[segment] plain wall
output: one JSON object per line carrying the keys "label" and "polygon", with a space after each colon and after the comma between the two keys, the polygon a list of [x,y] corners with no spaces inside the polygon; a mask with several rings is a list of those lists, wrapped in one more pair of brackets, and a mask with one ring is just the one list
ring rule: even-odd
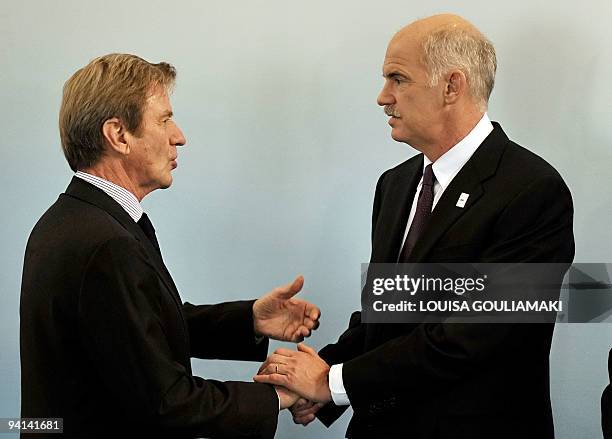
{"label": "plain wall", "polygon": [[[173,187],[148,196],[143,203],[156,227],[166,262],[185,300],[200,303],[255,297],[302,272],[306,279],[303,296],[323,308],[322,326],[308,342],[318,349],[336,338],[346,325],[351,312],[359,307],[360,264],[369,258],[371,205],[375,183],[381,172],[415,154],[407,145],[394,142],[376,98],[382,84],[381,67],[387,42],[396,30],[416,18],[447,11],[461,14],[478,26],[495,44],[500,65],[488,115],[502,124],[510,137],[550,161],[566,179],[575,200],[576,262],[612,262],[612,197],[610,193],[612,153],[612,55],[610,50],[612,1],[566,2],[547,0],[496,3],[479,0],[424,2],[389,0],[385,2],[327,1],[139,1],[2,1],[0,9],[0,111],[3,209],[0,218],[0,417],[19,416],[19,384],[18,306],[23,253],[29,232],[39,217],[65,188],[71,176],[60,150],[57,120],[62,84],[73,72],[98,55],[113,52],[132,52],[154,62],[165,60],[177,66],[178,76],[173,102],[176,118],[189,142],[180,152]],[[612,325],[557,325],[551,360],[551,383],[557,438],[601,438],[598,400],[607,381],[606,356],[612,341]],[[329,431],[317,422],[306,428],[293,425],[287,411],[280,416],[277,438],[342,438],[349,416],[345,415]],[[259,365],[252,363],[193,361],[195,373],[208,378],[250,380]]]}

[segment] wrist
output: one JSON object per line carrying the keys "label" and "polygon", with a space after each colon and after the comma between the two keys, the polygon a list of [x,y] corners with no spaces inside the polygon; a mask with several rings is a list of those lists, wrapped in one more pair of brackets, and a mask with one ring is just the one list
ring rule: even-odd
{"label": "wrist", "polygon": [[266,335],[262,333],[260,329],[259,320],[256,315],[256,305],[259,299],[258,299],[253,302],[252,309],[252,315],[253,331],[256,338],[263,337]]}
{"label": "wrist", "polygon": [[331,401],[332,401],[332,397],[329,382],[329,375],[330,367],[326,364],[327,368],[325,371],[325,378],[324,385],[322,385],[321,396],[320,400],[318,402],[325,404]]}

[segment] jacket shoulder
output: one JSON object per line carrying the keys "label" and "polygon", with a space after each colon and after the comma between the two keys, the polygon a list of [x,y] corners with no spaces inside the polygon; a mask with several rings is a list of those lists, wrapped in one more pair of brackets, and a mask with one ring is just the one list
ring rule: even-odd
{"label": "jacket shoulder", "polygon": [[81,254],[93,251],[98,247],[109,241],[118,237],[136,241],[135,237],[118,222],[111,214],[96,206],[75,198],[62,194],[54,204],[43,214],[34,227],[28,241],[28,249],[42,247],[53,248],[57,252],[74,253],[78,249],[77,253]]}
{"label": "jacket shoulder", "polygon": [[515,170],[516,173],[532,175],[535,177],[539,176],[554,177],[562,178],[558,172],[550,163],[540,156],[532,151],[512,141],[509,141],[503,156],[502,165],[509,167],[516,167]]}
{"label": "jacket shoulder", "polygon": [[379,186],[383,181],[388,179],[392,179],[398,176],[404,175],[407,173],[412,173],[418,166],[423,160],[423,154],[419,153],[410,158],[383,172],[379,178],[378,182]]}

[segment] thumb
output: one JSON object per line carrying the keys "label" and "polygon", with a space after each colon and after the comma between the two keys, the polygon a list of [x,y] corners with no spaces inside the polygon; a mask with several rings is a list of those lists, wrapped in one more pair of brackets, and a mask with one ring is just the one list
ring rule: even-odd
{"label": "thumb", "polygon": [[304,352],[309,354],[312,355],[318,355],[316,351],[312,348],[303,343],[299,343],[297,346],[298,351]]}
{"label": "thumb", "polygon": [[290,299],[295,295],[302,289],[304,282],[304,276],[300,275],[291,283],[278,288],[277,295],[284,299]]}

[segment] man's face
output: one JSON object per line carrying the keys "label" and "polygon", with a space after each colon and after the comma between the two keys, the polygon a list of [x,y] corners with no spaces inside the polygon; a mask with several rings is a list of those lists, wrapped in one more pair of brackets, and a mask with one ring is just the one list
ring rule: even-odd
{"label": "man's face", "polygon": [[180,129],[172,119],[172,109],[167,92],[161,88],[157,88],[146,101],[139,135],[130,135],[130,152],[129,156],[131,172],[139,187],[147,193],[159,188],[168,188],[172,183],[171,171],[177,167],[177,147],[187,143]]}
{"label": "man's face", "polygon": [[377,99],[378,104],[384,107],[386,114],[390,115],[389,124],[392,128],[391,136],[394,140],[407,143],[419,151],[436,142],[436,135],[442,122],[443,92],[443,81],[439,81],[438,86],[428,87],[429,79],[427,71],[421,60],[421,50],[417,36],[401,34],[392,39],[387,50],[383,66],[384,85]]}

